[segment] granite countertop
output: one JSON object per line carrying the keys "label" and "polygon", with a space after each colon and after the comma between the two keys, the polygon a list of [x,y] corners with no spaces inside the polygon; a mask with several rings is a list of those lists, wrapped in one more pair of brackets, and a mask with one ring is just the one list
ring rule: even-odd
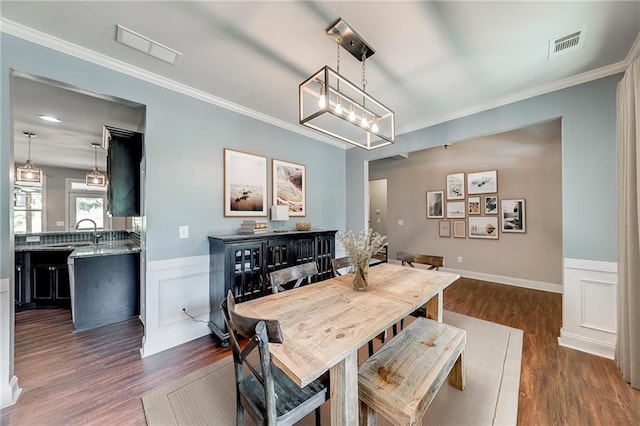
{"label": "granite countertop", "polygon": [[123,240],[116,240],[100,242],[96,244],[88,242],[56,243],[54,244],[35,244],[15,245],[15,252],[36,251],[72,251],[69,257],[70,260],[74,258],[85,257],[92,257],[113,255],[140,252],[140,245],[131,239],[125,239]]}

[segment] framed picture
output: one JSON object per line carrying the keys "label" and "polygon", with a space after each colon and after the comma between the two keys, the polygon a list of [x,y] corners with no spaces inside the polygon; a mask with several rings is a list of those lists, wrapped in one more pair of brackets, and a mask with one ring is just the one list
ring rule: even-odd
{"label": "framed picture", "polygon": [[466,212],[465,205],[465,201],[457,201],[455,202],[447,202],[447,218],[466,218],[465,210]]}
{"label": "framed picture", "polygon": [[466,223],[464,220],[460,221],[456,220],[457,221],[453,221],[453,234],[454,238],[466,238]]}
{"label": "framed picture", "polygon": [[469,238],[477,238],[494,239],[498,239],[498,216],[492,216],[494,217],[488,216],[490,217],[469,217]]}
{"label": "framed picture", "polygon": [[525,199],[503,199],[501,202],[502,226],[502,232],[525,233],[526,230]]}
{"label": "framed picture", "polygon": [[450,221],[446,220],[442,220],[440,221],[439,222],[439,236],[442,237],[451,237]]}
{"label": "framed picture", "polygon": [[272,200],[274,205],[289,205],[289,216],[301,217],[306,215],[306,167],[303,165],[275,159],[272,160],[273,186],[273,196]]}
{"label": "framed picture", "polygon": [[468,197],[467,204],[468,209],[467,212],[470,215],[480,215],[481,213],[481,206],[480,197]]}
{"label": "framed picture", "polygon": [[494,171],[490,171],[471,173],[467,173],[467,194],[497,193],[497,171],[493,170]]}
{"label": "framed picture", "polygon": [[444,192],[442,191],[428,191],[427,194],[427,218],[444,218],[444,206],[443,202]]}
{"label": "framed picture", "polygon": [[496,196],[485,196],[483,206],[484,204],[484,213],[485,215],[489,215],[498,214],[498,197]]}
{"label": "framed picture", "polygon": [[224,148],[224,216],[235,217],[254,217],[267,216],[267,158],[262,156]]}
{"label": "framed picture", "polygon": [[447,200],[465,199],[464,178],[464,173],[457,173],[453,174],[446,175],[446,182]]}

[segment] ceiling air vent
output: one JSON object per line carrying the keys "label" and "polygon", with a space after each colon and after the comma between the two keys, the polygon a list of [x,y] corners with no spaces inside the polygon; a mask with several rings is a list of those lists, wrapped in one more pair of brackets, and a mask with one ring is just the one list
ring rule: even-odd
{"label": "ceiling air vent", "polygon": [[549,59],[556,57],[562,54],[574,51],[583,46],[585,35],[585,30],[579,30],[569,34],[557,37],[549,41],[549,51],[548,55]]}

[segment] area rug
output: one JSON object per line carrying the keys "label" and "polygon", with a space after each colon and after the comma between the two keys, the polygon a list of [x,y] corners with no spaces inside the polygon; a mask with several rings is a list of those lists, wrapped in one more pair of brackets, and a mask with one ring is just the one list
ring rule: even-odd
{"label": "area rug", "polygon": [[[455,313],[444,311],[444,322],[467,331],[466,362],[467,383],[464,391],[459,391],[445,383],[428,409],[423,420],[423,424],[438,425],[515,425],[517,421],[518,400],[523,336],[523,331]],[[166,384],[142,397],[146,419],[149,426],[170,425],[194,426],[201,425],[235,425],[235,385],[232,356],[222,360],[182,378]],[[322,406],[322,424],[330,424],[330,401]],[[312,413],[301,421],[299,425],[314,425],[315,418]],[[250,417],[245,415],[245,424],[252,425]],[[379,416],[378,424],[384,425],[389,424]]]}

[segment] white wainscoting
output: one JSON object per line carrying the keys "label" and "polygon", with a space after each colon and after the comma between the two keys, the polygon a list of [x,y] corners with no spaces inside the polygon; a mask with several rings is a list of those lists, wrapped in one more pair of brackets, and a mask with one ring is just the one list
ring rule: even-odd
{"label": "white wainscoting", "polygon": [[19,386],[17,376],[12,374],[13,360],[11,354],[12,339],[11,337],[13,332],[12,321],[13,302],[10,289],[10,278],[2,278],[0,281],[0,346],[0,409],[15,404],[22,390]]}
{"label": "white wainscoting", "polygon": [[[141,351],[143,357],[174,347],[211,333],[208,327],[209,315],[209,255],[199,256],[158,261],[148,262],[146,273],[146,292],[144,296],[145,328],[145,335]],[[183,312],[183,308],[199,322],[194,321]]]}
{"label": "white wainscoting", "polygon": [[617,263],[574,259],[564,259],[563,323],[558,340],[560,345],[608,358],[614,359],[617,331]]}

